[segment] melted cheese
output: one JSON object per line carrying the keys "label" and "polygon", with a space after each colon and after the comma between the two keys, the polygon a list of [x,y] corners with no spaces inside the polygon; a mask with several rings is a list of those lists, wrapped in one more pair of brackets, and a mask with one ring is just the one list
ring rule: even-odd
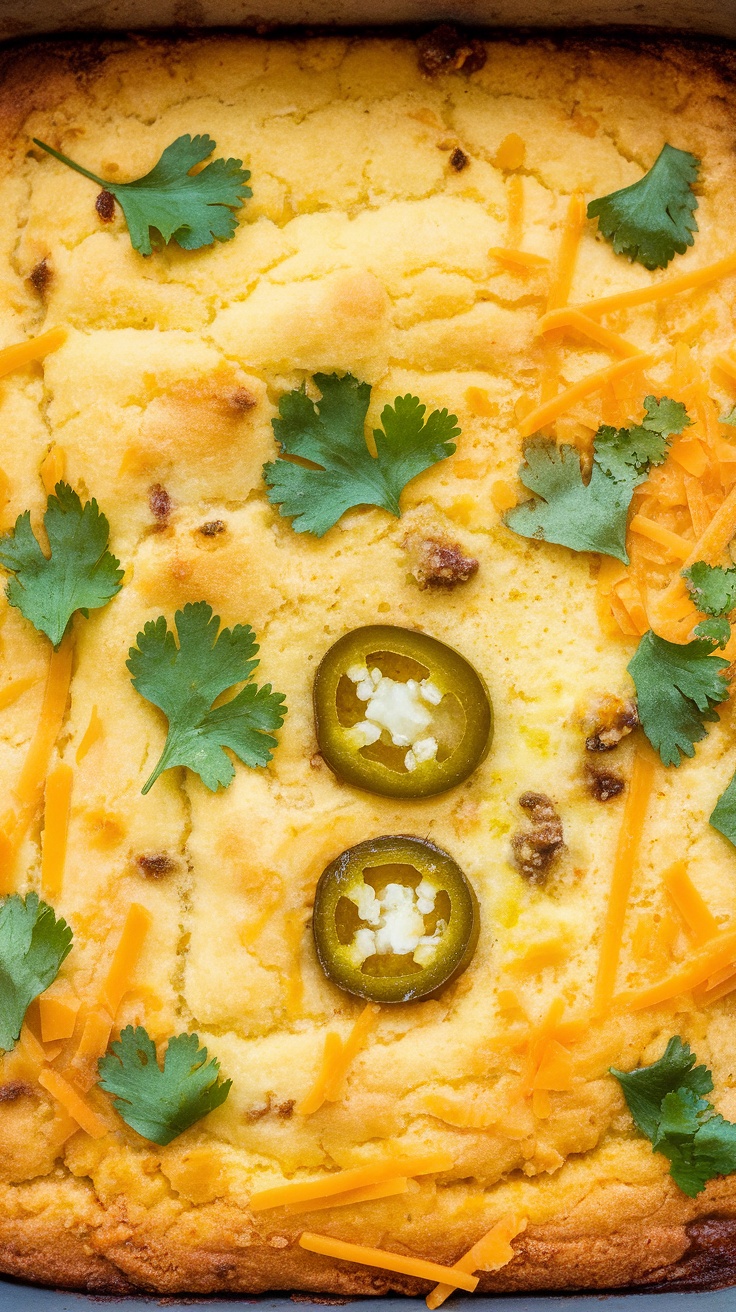
{"label": "melted cheese", "polygon": [[429,1261],[351,1243],[305,1231],[299,1238],[300,1246],[308,1251],[323,1255],[433,1281],[452,1281],[452,1286],[472,1293],[478,1285],[478,1279],[454,1268],[449,1268]]}
{"label": "melted cheese", "polygon": [[73,782],[73,769],[65,763],[59,763],[49,773],[46,781],[44,823],[42,846],[41,879],[43,895],[52,900],[56,899],[61,891],[67,843],[67,834]]}
{"label": "melted cheese", "polygon": [[77,765],[81,763],[95,743],[104,736],[104,726],[99,716],[97,706],[94,704],[88,725],[77,748],[75,757]]}
{"label": "melted cheese", "polygon": [[736,930],[721,933],[689,958],[686,964],[664,979],[638,989],[625,990],[613,998],[613,1002],[618,1008],[631,1011],[659,1005],[703,984],[717,972],[732,964],[736,966]]}
{"label": "melted cheese", "polygon": [[62,1106],[84,1131],[94,1139],[102,1138],[108,1131],[109,1127],[100,1115],[96,1112],[79,1092],[54,1069],[45,1069],[38,1076],[39,1082]]}

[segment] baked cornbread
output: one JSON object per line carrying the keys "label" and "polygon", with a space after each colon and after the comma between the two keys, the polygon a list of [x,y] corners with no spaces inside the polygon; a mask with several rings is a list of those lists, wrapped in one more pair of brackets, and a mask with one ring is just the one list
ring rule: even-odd
{"label": "baked cornbread", "polygon": [[[513,1257],[479,1274],[481,1290],[719,1285],[734,1277],[735,1177],[717,1174],[691,1199],[634,1123],[612,1068],[648,1067],[678,1035],[712,1072],[716,1111],[736,1120],[735,972],[708,944],[733,933],[735,853],[708,820],[734,769],[732,710],[725,699],[692,759],[665,768],[638,727],[629,663],[647,629],[686,642],[657,605],[735,485],[736,449],[719,420],[734,403],[734,277],[727,269],[669,296],[540,327],[541,316],[711,267],[735,250],[732,54],[677,42],[419,42],[354,36],[293,40],[222,36],[40,45],[4,51],[0,95],[0,345],[65,328],[63,344],[0,381],[1,529],[8,534],[26,509],[38,534],[49,495],[60,480],[105,512],[123,585],[108,604],[76,618],[55,659],[49,642],[4,595],[0,612],[0,783],[11,810],[43,711],[49,659],[73,661],[45,773],[45,800],[2,847],[4,894],[39,892],[74,931],[73,947],[0,1068],[0,1270],[27,1279],[106,1292],[307,1290],[345,1294],[428,1292],[428,1280],[306,1250],[303,1231],[450,1266],[509,1215]],[[311,691],[318,663],[344,634],[378,624],[420,632],[455,648],[487,684],[496,722],[491,748],[461,783],[426,798],[383,796],[339,780],[318,749]],[[389,834],[428,840],[458,864],[478,899],[479,940],[467,968],[430,997],[372,1007],[327,979],[316,954],[310,918],[319,876],[345,850]],[[269,498],[261,467],[279,455],[272,425],[287,394],[330,373],[370,384],[369,429],[399,396],[457,416],[456,449],[406,484],[399,519],[379,507],[350,509],[322,536],[300,532]],[[206,600],[224,627],[250,623],[260,644],[257,679],[284,694],[288,711],[267,767],[235,765],[233,781],[213,792],[188,768],[169,769],[142,795],[167,733],[163,715],[134,688],[126,662],[146,624]],[[540,430],[590,456],[597,427],[640,424],[647,395],[681,401],[692,421],[637,490],[627,540],[631,564],[514,533],[503,515],[528,493],[518,478],[525,437]],[[190,252],[174,244],[140,255],[111,196],[32,145],[37,137],[112,182],[144,176],[175,138],[205,133],[252,174],[233,239]],[[225,1102],[162,1147],[128,1127],[95,1081],[112,1022],[112,1038],[139,1024],[163,1050],[171,1036],[195,1033],[232,1084]],[[616,253],[580,205],[638,181],[667,142],[701,160],[695,245],[657,273]],[[253,1195],[292,1181],[331,1182],[337,1171],[422,1158],[403,1192],[311,1211],[249,1205]],[[345,1043],[361,1023],[342,1082],[318,1088],[329,1034]],[[625,359],[628,365],[536,423],[537,406]],[[708,563],[724,565],[730,529]]]}

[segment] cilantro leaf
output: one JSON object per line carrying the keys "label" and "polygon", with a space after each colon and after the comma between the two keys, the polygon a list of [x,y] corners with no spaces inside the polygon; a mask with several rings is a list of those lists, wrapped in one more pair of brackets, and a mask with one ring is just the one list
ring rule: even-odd
{"label": "cilantro leaf", "polygon": [[736,846],[736,773],[718,800],[709,820],[710,825]]}
{"label": "cilantro leaf", "polygon": [[695,637],[707,640],[712,648],[725,648],[731,636],[731,627],[729,621],[723,617],[711,617],[697,624],[693,630]]}
{"label": "cilantro leaf", "polygon": [[393,406],[386,405],[381,416],[382,429],[374,430],[377,458],[371,456],[365,441],[365,421],[372,387],[350,376],[316,374],[313,379],[322,396],[316,404],[308,397],[304,386],[281,397],[278,418],[271,422],[282,455],[310,461],[315,469],[282,458],[264,465],[263,474],[271,504],[280,506],[281,515],[291,518],[293,530],[323,536],[347,510],[360,505],[380,506],[399,518],[399,496],[406,484],[433,464],[455,453],[453,438],[460,433],[455,416],[435,409],[425,420],[426,407],[414,396],[397,397]]}
{"label": "cilantro leaf", "polygon": [[628,668],[636,687],[639,717],[644,732],[665,766],[679,766],[682,753],[691,758],[694,754],[694,744],[706,736],[705,721],[717,721],[718,717],[713,708],[728,697],[728,684],[722,673],[728,666],[726,659],[713,655],[712,642],[700,638],[683,645],[669,643],[649,630],[642,638]]}
{"label": "cilantro leaf", "polygon": [[219,632],[220,620],[205,601],[187,605],[174,615],[179,647],[163,616],[147,623],[137,639],[138,646],[130,649],[127,665],[136,691],[163,711],[170,725],[162,756],[141,791],[145,794],[164,770],[183,765],[197,773],[206,787],[215,792],[220,785],[228,786],[236,773],[223,748],[228,747],[243,763],[253,768],[269,764],[276,741],[269,733],[280,728],[286,713],[283,694],[273,692],[270,683],[259,688],[249,681],[233,698],[212,710],[215,700],[235,684],[249,679],[257,666],[258,647],[250,625],[240,625]]}
{"label": "cilantro leaf", "polygon": [[587,208],[587,218],[598,218],[599,230],[612,244],[615,252],[625,254],[633,262],[638,262],[648,269],[665,268],[677,253],[683,254],[694,242],[693,233],[699,230],[693,215],[698,203],[692,189],[698,178],[700,160],[691,154],[665,144],[651,169],[634,184],[590,202]]}
{"label": "cilantro leaf", "polygon": [[691,597],[698,610],[712,617],[725,617],[736,608],[736,565],[725,569],[719,566],[713,567],[702,561],[697,561],[683,573]]}
{"label": "cilantro leaf", "polygon": [[710,1071],[703,1065],[695,1065],[696,1059],[689,1046],[678,1037],[672,1037],[660,1061],[628,1073],[610,1067],[612,1073],[619,1082],[636,1126],[652,1142],[653,1150],[664,1154],[670,1163],[670,1172],[677,1185],[690,1197],[695,1197],[710,1179],[736,1171],[736,1126],[717,1114],[705,1097],[714,1087]]}
{"label": "cilantro leaf", "polygon": [[57,919],[52,908],[31,891],[23,900],[19,895],[7,896],[0,904],[0,1050],[9,1051],[18,1039],[26,1011],[31,1002],[53,982],[72,945],[72,930],[63,919]]}
{"label": "cilantro leaf", "polygon": [[191,137],[186,133],[166,148],[154,168],[142,178],[126,183],[105,181],[38,139],[33,139],[34,143],[55,158],[96,183],[114,196],[123,210],[133,247],[145,256],[152,254],[151,230],[158,234],[165,245],[172,241],[185,249],[192,250],[229,240],[233,237],[238,221],[234,213],[253,192],[247,184],[251,173],[242,168],[242,161],[234,158],[216,159],[194,175],[190,171],[213,153],[217,144],[207,134]]}
{"label": "cilantro leaf", "polygon": [[594,456],[589,483],[583,481],[580,455],[575,447],[557,445],[554,440],[535,439],[524,448],[525,463],[518,474],[522,482],[536,496],[507,512],[505,523],[516,533],[569,547],[573,550],[599,552],[628,563],[625,541],[628,512],[634,489],[645,477],[650,466],[661,464],[667,456],[667,438],[691,422],[683,405],[666,398],[648,396],[644,403],[646,414],[641,423],[630,428],[600,427],[594,439]]}
{"label": "cilantro leaf", "polygon": [[33,532],[28,511],[19,516],[12,531],[0,539],[0,564],[15,575],[7,584],[7,599],[40,631],[48,636],[55,647],[59,645],[74,612],[79,609],[86,618],[89,610],[102,607],[121,590],[123,573],[118,560],[108,551],[109,523],[94,499],[82,506],[79,496],[66,483],[57,483],[54,495],[48,497],[44,523],[51,551],[50,559],[45,556]]}
{"label": "cilantro leaf", "polygon": [[200,1048],[198,1035],[184,1033],[168,1040],[162,1069],[158,1065],[155,1046],[144,1027],[127,1026],[121,1033],[119,1041],[111,1044],[111,1053],[99,1059],[100,1086],[114,1096],[114,1106],[125,1122],[144,1137],[163,1147],[226,1100],[233,1081],[218,1081],[220,1067],[216,1058],[209,1058],[206,1047]]}

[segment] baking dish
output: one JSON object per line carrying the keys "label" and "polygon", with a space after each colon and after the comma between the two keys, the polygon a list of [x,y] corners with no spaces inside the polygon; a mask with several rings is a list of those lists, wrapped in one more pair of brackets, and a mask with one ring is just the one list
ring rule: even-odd
{"label": "baking dish", "polygon": [[[131,3],[94,9],[64,4],[50,19],[47,7],[35,4],[24,10],[22,20],[9,4],[0,11],[0,36],[7,38],[37,32],[81,30],[91,25],[109,28],[167,26],[172,23],[202,26],[233,25],[243,18],[236,5],[219,4],[157,6],[154,19],[147,7]],[[259,16],[271,22],[351,24],[450,18],[483,25],[514,24],[518,17],[513,0],[490,6],[436,7],[420,14],[411,4],[398,9],[380,4],[371,7],[342,4],[321,8],[315,5],[264,5]],[[718,1291],[707,1293],[614,1295],[605,1304],[615,1312],[631,1307],[722,1308],[736,1308],[736,1291]],[[64,1312],[80,1306],[80,1295],[31,1288],[4,1280],[0,1284],[0,1303],[9,1307]],[[704,6],[688,5],[677,17],[681,29],[711,36],[736,37],[736,14],[730,4]],[[646,7],[592,3],[584,19],[592,25],[613,22],[667,25],[666,5],[654,2]],[[599,1295],[520,1296],[474,1299],[474,1308],[478,1303],[503,1309],[567,1309],[584,1312]],[[539,0],[524,8],[524,24],[564,26],[580,19],[579,8],[564,3],[545,5]],[[280,1312],[292,1305],[288,1295],[269,1295],[253,1301]],[[139,1307],[160,1305],[159,1297],[115,1300],[127,1312]],[[217,1298],[202,1301],[182,1300],[187,1306],[206,1307],[210,1301],[227,1308],[244,1301]],[[380,1298],[381,1312],[407,1307],[407,1299]],[[412,1300],[418,1311],[424,1306],[422,1300]]]}

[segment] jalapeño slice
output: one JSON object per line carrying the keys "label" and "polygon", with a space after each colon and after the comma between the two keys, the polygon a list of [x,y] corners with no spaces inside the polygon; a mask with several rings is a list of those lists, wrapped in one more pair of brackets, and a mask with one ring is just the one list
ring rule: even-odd
{"label": "jalape\u00f1o slice", "polygon": [[492,739],[493,719],[489,695],[483,679],[462,655],[431,636],[394,625],[360,627],[338,640],[324,656],[315,676],[314,699],[317,739],[322,756],[337,776],[346,782],[375,793],[398,798],[428,797],[451,788],[465,780],[485,757]]}
{"label": "jalape\u00f1o slice", "polygon": [[317,956],[326,975],[345,992],[380,1003],[402,1003],[426,998],[466,969],[476,948],[479,931],[479,910],[475,891],[452,857],[428,841],[400,834],[370,839],[345,851],[324,870],[317,885],[312,923]]}

